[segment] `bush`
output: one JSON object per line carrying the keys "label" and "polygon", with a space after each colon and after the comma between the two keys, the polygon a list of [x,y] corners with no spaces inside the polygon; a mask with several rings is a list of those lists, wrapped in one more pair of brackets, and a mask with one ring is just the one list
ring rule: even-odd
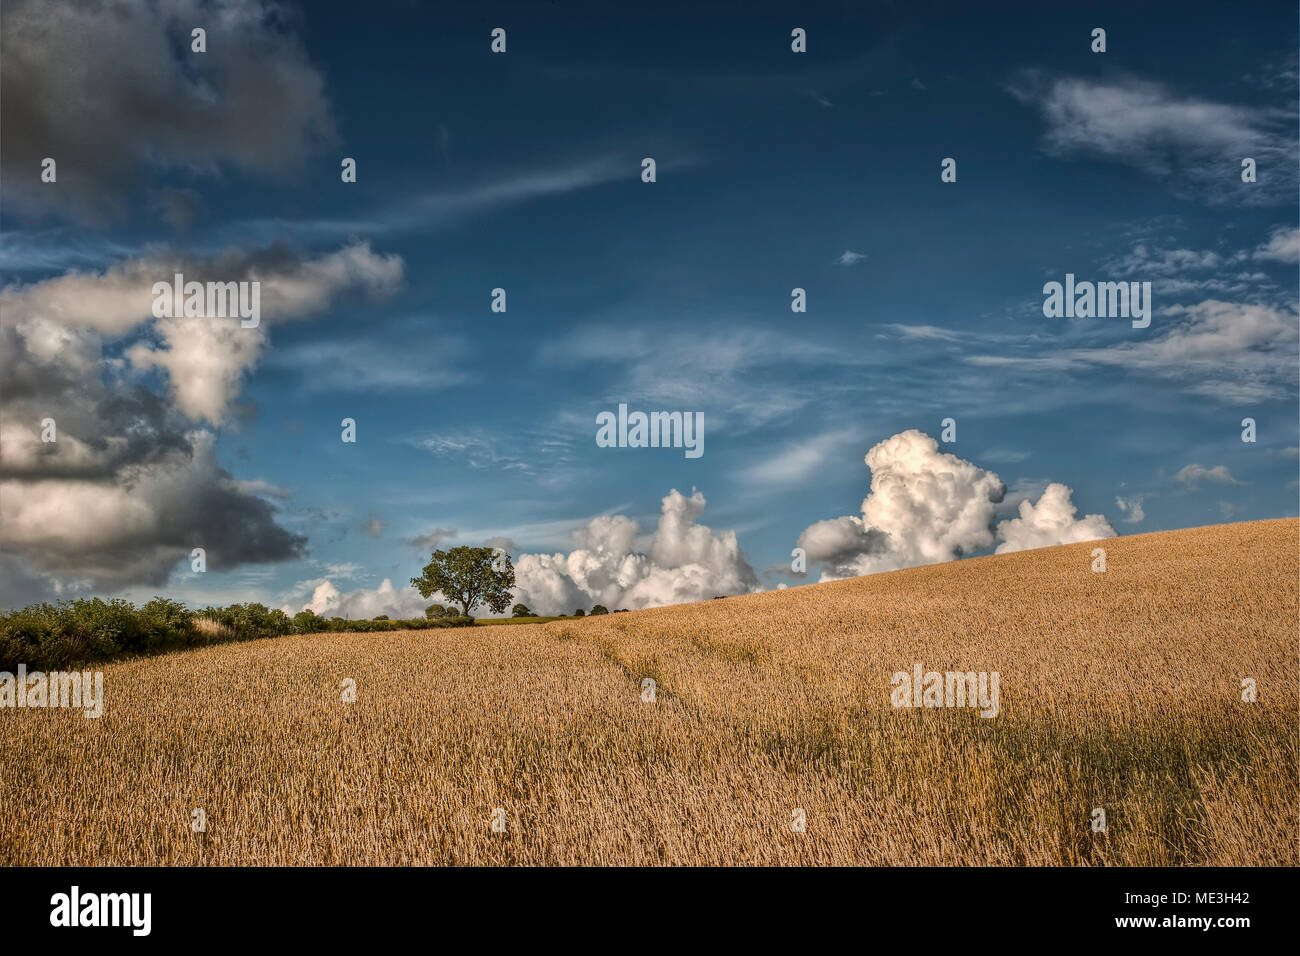
{"label": "bush", "polygon": [[585,616],[585,611],[580,608],[575,610],[573,617],[581,617]]}
{"label": "bush", "polygon": [[340,633],[361,633],[382,631],[423,630],[453,627],[470,626],[475,622],[473,617],[449,616],[436,619],[391,620],[386,618],[351,620],[336,617],[328,620],[323,630]]}
{"label": "bush", "polygon": [[442,605],[434,603],[429,606],[425,609],[425,618],[431,620],[435,620],[446,616],[448,612]]}
{"label": "bush", "polygon": [[0,670],[13,671],[19,662],[34,670],[52,670],[83,661],[99,660],[130,652],[142,652],[197,643],[202,639],[191,612],[179,603],[158,596],[138,610],[129,602],[118,598],[106,602],[98,598],[34,605],[0,616]]}
{"label": "bush", "polygon": [[532,610],[522,603],[518,603],[513,606],[512,613],[512,617],[529,617],[536,616]]}
{"label": "bush", "polygon": [[388,615],[378,615],[372,620],[381,621],[379,620],[386,621],[390,620]]}
{"label": "bush", "polygon": [[235,639],[254,639],[286,635],[292,631],[293,623],[286,613],[278,609],[270,609],[259,603],[233,604],[225,608],[206,607],[201,614],[228,628]]}
{"label": "bush", "polygon": [[598,604],[591,609],[591,616],[608,614],[609,612],[605,606]]}
{"label": "bush", "polygon": [[328,621],[309,609],[305,609],[294,616],[292,620],[292,629],[294,633],[304,634],[311,633],[319,633],[328,630],[329,626]]}

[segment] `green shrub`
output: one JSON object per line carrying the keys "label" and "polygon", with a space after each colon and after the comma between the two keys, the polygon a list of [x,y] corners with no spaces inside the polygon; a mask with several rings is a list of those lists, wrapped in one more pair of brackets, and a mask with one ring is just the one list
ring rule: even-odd
{"label": "green shrub", "polygon": [[329,622],[308,608],[294,615],[292,622],[292,628],[294,633],[304,634],[325,632],[329,629]]}
{"label": "green shrub", "polygon": [[253,639],[280,636],[290,633],[293,627],[293,623],[286,613],[278,609],[270,609],[259,603],[233,604],[225,608],[206,607],[201,613],[230,629],[236,639]]}
{"label": "green shrub", "polygon": [[98,598],[34,605],[0,616],[0,669],[12,671],[19,662],[33,669],[50,670],[85,661],[105,659],[124,653],[137,653],[197,643],[200,637],[192,612],[179,602],[157,597],[138,609],[123,599],[103,600]]}

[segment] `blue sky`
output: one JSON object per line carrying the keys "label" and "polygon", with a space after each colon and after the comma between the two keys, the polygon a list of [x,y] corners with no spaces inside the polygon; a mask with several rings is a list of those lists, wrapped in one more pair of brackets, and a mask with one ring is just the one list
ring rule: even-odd
{"label": "blue sky", "polygon": [[[413,607],[399,589],[428,560],[429,545],[506,543],[513,555],[572,553],[576,529],[613,577],[626,540],[582,531],[595,516],[629,516],[639,527],[627,553],[653,555],[618,586],[537,564],[534,604],[614,595],[639,604],[815,580],[831,566],[882,569],[907,563],[813,562],[808,577],[790,572],[791,551],[817,522],[863,514],[869,448],[913,428],[938,440],[942,418],[956,419],[957,440],[937,448],[1001,479],[994,523],[1055,482],[1068,486],[1079,519],[1098,514],[1119,534],[1297,514],[1297,28],[1294,4],[1259,5],[1246,12],[1207,5],[1090,4],[1071,11],[1009,6],[1000,14],[953,5],[660,5],[599,10],[565,4],[314,4],[269,13],[252,4],[219,19],[182,2],[108,26],[70,13],[54,39],[37,30],[38,10],[6,4],[3,282],[13,383],[50,322],[81,337],[27,369],[45,385],[6,389],[3,423],[14,436],[49,412],[99,457],[94,468],[10,450],[3,486],[5,603],[87,593],[178,596],[196,603],[244,600],[357,612]],[[142,360],[169,341],[136,288],[179,262],[213,278],[273,276],[307,295],[281,315],[268,303],[255,356],[206,355],[228,372],[221,398],[179,399],[175,383],[195,367]],[[1119,318],[1045,319],[1042,285],[1065,278],[1152,282],[1155,312],[1147,330]],[[703,412],[706,451],[596,447],[595,416],[618,407]],[[153,451],[116,459],[106,450],[144,420],[108,418],[114,395],[157,399],[146,445],[209,432],[212,446],[160,465]],[[679,539],[650,540],[670,489],[708,499]],[[95,395],[48,385],[83,344]],[[242,529],[198,576],[187,554],[222,526]],[[88,36],[103,46],[69,77],[50,75],[51,63]],[[189,25],[210,24],[206,54],[188,51]],[[39,183],[40,159],[59,151],[59,182]],[[909,506],[925,512],[924,475],[907,491]],[[122,296],[124,318],[105,320],[104,296]],[[134,467],[174,470],[153,488]],[[507,29],[507,53],[489,51],[492,28]],[[1240,181],[1244,156],[1258,159],[1258,182]],[[340,182],[341,158],[356,158],[357,182]],[[790,311],[792,288],[807,290],[807,313]],[[957,159],[957,182],[939,181],[944,157]],[[340,421],[357,421],[357,443],[340,442]],[[807,53],[791,52],[792,28],[807,30]],[[1107,52],[1090,51],[1092,28],[1106,29]],[[642,158],[657,160],[657,182],[641,182]],[[1242,418],[1257,421],[1258,441],[1242,442]],[[496,287],[506,289],[507,312],[489,310]],[[638,589],[653,565],[667,584]],[[90,99],[97,116],[61,107]]]}

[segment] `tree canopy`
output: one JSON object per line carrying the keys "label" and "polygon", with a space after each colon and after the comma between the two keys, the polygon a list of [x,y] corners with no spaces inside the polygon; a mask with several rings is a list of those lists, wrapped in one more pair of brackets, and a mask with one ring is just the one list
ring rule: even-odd
{"label": "tree canopy", "polygon": [[460,546],[445,550],[436,550],[418,578],[411,578],[411,583],[425,599],[436,591],[461,607],[463,616],[468,617],[474,607],[482,605],[499,614],[509,606],[515,581],[514,568],[508,554],[498,548]]}

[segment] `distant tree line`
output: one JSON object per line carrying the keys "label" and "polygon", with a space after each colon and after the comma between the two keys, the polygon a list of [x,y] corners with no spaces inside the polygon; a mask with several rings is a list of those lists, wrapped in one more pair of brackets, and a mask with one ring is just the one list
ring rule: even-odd
{"label": "distant tree line", "polygon": [[325,618],[307,609],[293,616],[258,603],[236,604],[193,611],[181,603],[158,596],[139,608],[124,599],[103,600],[98,598],[33,605],[0,615],[0,671],[13,672],[20,662],[32,670],[50,670],[81,663],[109,659],[126,654],[150,652],[223,642],[309,633],[389,631],[466,626],[474,624],[474,619],[457,615],[436,619],[390,620],[383,616],[372,620],[348,620],[336,617]]}

